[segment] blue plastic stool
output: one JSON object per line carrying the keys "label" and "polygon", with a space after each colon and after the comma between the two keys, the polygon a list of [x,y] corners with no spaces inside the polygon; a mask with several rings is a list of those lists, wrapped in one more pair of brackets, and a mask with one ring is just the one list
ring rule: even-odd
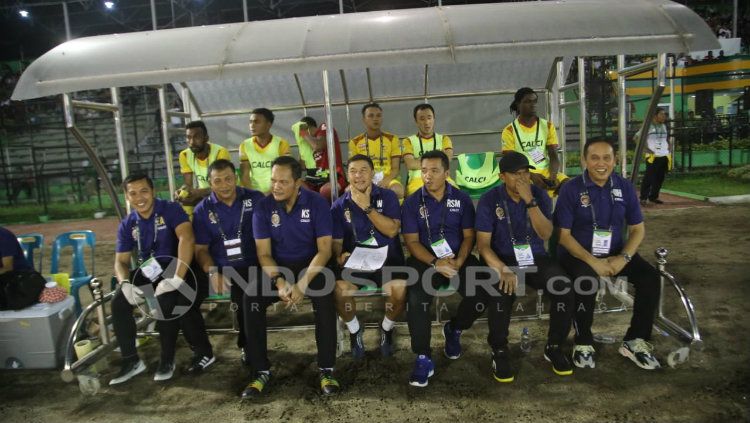
{"label": "blue plastic stool", "polygon": [[[87,285],[91,280],[95,272],[94,268],[95,258],[95,233],[89,230],[82,231],[74,231],[63,233],[57,236],[52,246],[51,273],[59,273],[59,262],[62,249],[66,247],[72,247],[72,271],[70,275],[70,294],[74,297],[76,315],[80,315],[82,308],[80,300],[79,291],[81,287]],[[87,272],[84,259],[84,246],[90,247],[91,251],[91,271]]]}
{"label": "blue plastic stool", "polygon": [[[23,251],[25,257],[30,266],[42,274],[43,255],[44,235],[37,233],[25,234],[17,235],[17,239]],[[38,268],[34,264],[34,250],[39,249],[38,264]]]}

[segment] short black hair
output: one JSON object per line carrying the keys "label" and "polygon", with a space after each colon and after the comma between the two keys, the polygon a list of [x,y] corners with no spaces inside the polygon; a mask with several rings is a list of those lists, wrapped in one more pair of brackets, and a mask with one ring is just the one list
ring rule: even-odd
{"label": "short black hair", "polygon": [[265,119],[269,121],[271,123],[273,123],[275,117],[272,111],[266,108],[256,108],[251,111],[251,114],[259,114],[265,117]]}
{"label": "short black hair", "polygon": [[220,171],[228,168],[231,169],[232,173],[236,173],[236,169],[234,165],[230,160],[222,159],[218,159],[210,164],[207,170],[207,175],[210,176],[212,171],[217,170],[215,171]]}
{"label": "short black hair", "polygon": [[513,103],[511,103],[510,108],[511,113],[518,114],[518,105],[523,99],[526,95],[531,94],[537,94],[532,88],[528,87],[523,87],[515,92]]}
{"label": "short black hair", "polygon": [[127,190],[127,185],[131,183],[145,179],[150,188],[154,190],[154,185],[152,179],[145,173],[140,172],[134,173],[129,175],[123,180],[122,185],[123,190]]}
{"label": "short black hair", "polygon": [[414,107],[413,112],[413,116],[416,121],[417,113],[417,112],[421,110],[428,110],[432,111],[433,115],[435,115],[435,111],[432,105],[431,105],[427,103],[422,103]]}
{"label": "short black hair", "polygon": [[374,164],[372,160],[369,156],[361,154],[356,154],[349,159],[348,164],[351,164],[352,162],[359,161],[366,161],[372,170],[374,170]]}
{"label": "short black hair", "polygon": [[443,166],[446,171],[450,169],[449,159],[443,151],[439,150],[432,150],[424,153],[421,157],[420,163],[427,159],[434,159],[438,158],[441,159]]}
{"label": "short black hair", "polygon": [[299,120],[302,122],[308,125],[309,126],[318,127],[317,123],[312,117],[306,116]]}
{"label": "short black hair", "polygon": [[205,137],[208,137],[208,131],[203,121],[199,120],[195,120],[190,122],[185,125],[185,129],[193,129],[198,128],[202,129],[203,133]]}
{"label": "short black hair", "polygon": [[361,110],[362,116],[364,116],[368,108],[376,108],[382,111],[382,107],[377,103],[376,102],[372,102],[364,105]]}
{"label": "short black hair", "polygon": [[610,146],[613,150],[613,152],[616,152],[616,148],[614,142],[611,140],[607,138],[599,137],[601,138],[595,138],[591,140],[587,140],[587,141],[584,146],[583,155],[584,159],[587,156],[588,150],[591,145],[599,143],[604,143]]}
{"label": "short black hair", "polygon": [[290,168],[292,172],[293,178],[296,180],[302,178],[302,169],[300,164],[298,160],[290,156],[280,156],[272,161],[271,167],[276,166],[286,166]]}

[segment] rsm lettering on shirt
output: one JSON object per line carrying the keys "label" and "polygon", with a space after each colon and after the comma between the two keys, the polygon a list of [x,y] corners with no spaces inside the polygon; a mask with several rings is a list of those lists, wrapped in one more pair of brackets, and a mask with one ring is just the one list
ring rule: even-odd
{"label": "rsm lettering on shirt", "polygon": [[461,204],[461,200],[457,199],[447,199],[446,205],[449,209],[450,212],[460,212]]}

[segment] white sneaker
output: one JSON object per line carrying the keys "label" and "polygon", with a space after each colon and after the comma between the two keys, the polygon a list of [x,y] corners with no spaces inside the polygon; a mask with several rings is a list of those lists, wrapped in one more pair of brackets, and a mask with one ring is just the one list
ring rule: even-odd
{"label": "white sneaker", "polygon": [[593,346],[589,345],[576,345],[573,350],[572,359],[575,366],[579,368],[595,368],[595,350]]}
{"label": "white sneaker", "polygon": [[640,338],[637,338],[632,340],[623,342],[619,350],[622,355],[628,358],[636,364],[640,368],[648,370],[653,370],[661,368],[660,364],[653,354],[654,349],[653,345]]}

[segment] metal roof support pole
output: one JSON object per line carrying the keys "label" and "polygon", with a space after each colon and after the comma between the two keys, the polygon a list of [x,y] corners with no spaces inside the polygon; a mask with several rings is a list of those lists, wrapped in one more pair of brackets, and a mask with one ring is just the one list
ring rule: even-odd
{"label": "metal roof support pole", "polygon": [[344,98],[345,109],[346,113],[347,129],[347,138],[346,136],[347,142],[351,137],[351,123],[350,108],[348,90],[346,82],[345,74],[344,70],[339,70],[342,87]]}
{"label": "metal roof support pole", "polygon": [[[668,72],[669,81],[670,89],[670,96],[669,121],[674,123],[675,115],[675,100],[674,96],[675,88],[674,84],[675,70],[675,64],[674,57],[669,57],[667,66]],[[672,131],[670,134],[669,142],[670,144],[670,152],[672,156],[674,160],[675,144],[674,132]]]}
{"label": "metal roof support pole", "polygon": [[558,137],[561,149],[561,172],[565,173],[566,169],[566,159],[567,155],[566,148],[566,112],[565,108],[561,108],[560,105],[565,102],[565,92],[559,89],[564,84],[566,80],[564,72],[564,64],[562,60],[556,63],[557,71],[557,97],[556,106],[559,110],[559,119],[558,124],[559,132]]}
{"label": "metal roof support pole", "polygon": [[181,94],[183,107],[183,111],[189,115],[184,117],[184,121],[187,125],[187,123],[191,122],[193,114],[192,111],[192,103],[190,95],[190,91],[186,84],[181,84]]}
{"label": "metal roof support pole", "polygon": [[70,25],[69,15],[68,11],[67,2],[63,1],[62,4],[64,20],[66,36],[66,40],[69,41],[72,39]]}
{"label": "metal roof support pole", "polygon": [[120,219],[123,219],[125,215],[114,186],[98,156],[96,151],[92,148],[86,138],[78,129],[75,125],[74,113],[73,109],[74,105],[68,93],[63,93],[63,103],[65,122],[67,128],[78,142],[86,153],[89,160],[94,167],[106,190],[112,201],[115,211]]}
{"label": "metal roof support pole", "polygon": [[183,102],[184,105],[186,100],[189,104],[189,107],[184,107],[185,112],[188,112],[190,116],[189,119],[192,120],[200,120],[202,117],[202,112],[200,108],[197,104],[193,95],[190,89],[186,83],[183,82],[179,84],[182,88]]}
{"label": "metal roof support pole", "polygon": [[373,94],[371,80],[370,67],[366,68],[366,77],[368,89],[369,102],[371,103],[374,101],[373,96]]}
{"label": "metal roof support pole", "polygon": [[647,111],[640,129],[640,134],[634,155],[633,164],[633,170],[631,174],[631,181],[634,185],[637,181],[641,157],[645,146],[649,128],[657,106],[660,100],[666,85],[666,53],[659,53],[657,57],[658,68],[657,79],[657,84],[652,95]]}
{"label": "metal roof support pole", "polygon": [[625,55],[617,55],[617,72],[618,118],[618,136],[621,176],[627,179],[627,123],[628,107],[626,93],[626,78],[621,72],[625,67]]}
{"label": "metal roof support pole", "polygon": [[578,79],[579,103],[580,101],[579,110],[579,137],[581,158],[583,158],[583,150],[587,140],[586,131],[586,100],[585,77],[585,62],[584,57],[577,57],[578,73]]}
{"label": "metal roof support pole", "polygon": [[165,159],[167,174],[168,184],[170,195],[176,191],[174,176],[173,162],[172,159],[172,150],[169,138],[169,122],[167,114],[166,93],[165,86],[158,86],[158,92],[160,109],[161,123],[161,128],[163,140]]}
{"label": "metal roof support pole", "polygon": [[307,113],[307,110],[305,98],[303,92],[303,91],[300,80],[297,73],[294,73],[293,75],[297,87],[301,102],[303,111],[303,113],[306,117]]}
{"label": "metal roof support pole", "polygon": [[[113,113],[115,132],[117,146],[121,180],[124,180],[129,174],[128,158],[124,140],[122,117],[123,115],[121,102],[120,101],[119,88],[115,87],[110,88],[112,104],[118,108]],[[130,205],[126,201],[126,213],[130,213]]]}
{"label": "metal roof support pole", "polygon": [[326,123],[326,138],[329,167],[329,179],[331,190],[331,202],[335,202],[338,197],[338,193],[336,163],[337,165],[334,133],[334,129],[332,119],[332,111],[330,98],[329,79],[328,70],[323,70],[322,76],[323,82],[325,119]]}
{"label": "metal roof support pole", "polygon": [[244,22],[248,22],[248,13],[247,0],[242,0],[243,12],[243,18]]}
{"label": "metal roof support pole", "polygon": [[429,82],[429,65],[425,63],[424,72],[424,103],[428,103]]}

